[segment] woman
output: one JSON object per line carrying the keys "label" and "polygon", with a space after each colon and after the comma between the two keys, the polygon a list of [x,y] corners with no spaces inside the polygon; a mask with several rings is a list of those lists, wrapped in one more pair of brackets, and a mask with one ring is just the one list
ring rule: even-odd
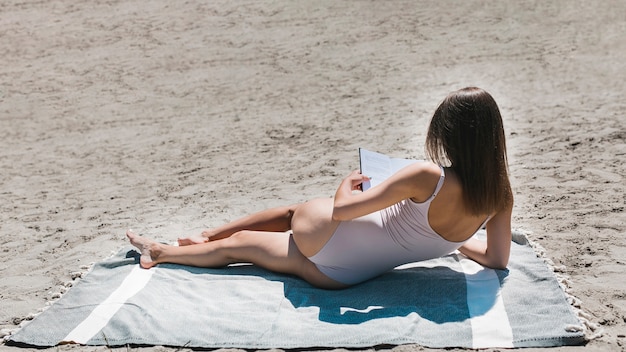
{"label": "woman", "polygon": [[[141,250],[141,266],[147,269],[159,263],[174,263],[203,267],[219,267],[238,262],[249,262],[273,271],[299,276],[315,286],[332,289],[347,287],[377,276],[402,264],[439,257],[457,250],[484,266],[505,269],[509,259],[511,235],[511,217],[513,198],[508,177],[505,138],[500,112],[494,99],[484,90],[471,87],[451,93],[438,107],[430,123],[426,141],[426,151],[431,161],[415,163],[402,169],[379,185],[364,192],[355,192],[368,177],[355,171],[342,180],[333,199],[317,199],[301,204],[266,210],[204,232],[199,236],[179,239],[179,246],[169,246],[141,237],[129,231],[127,235],[133,245]],[[487,242],[470,238],[483,225],[487,232]]]}

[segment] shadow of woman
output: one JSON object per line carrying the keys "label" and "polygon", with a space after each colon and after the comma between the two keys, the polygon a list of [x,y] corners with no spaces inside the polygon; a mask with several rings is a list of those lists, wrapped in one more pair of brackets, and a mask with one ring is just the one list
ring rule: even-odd
{"label": "shadow of woman", "polygon": [[[359,324],[370,320],[394,317],[408,317],[413,315],[415,319],[424,319],[438,324],[464,321],[474,316],[486,313],[495,303],[499,290],[485,290],[481,296],[481,303],[479,311],[473,310],[470,315],[467,302],[467,289],[465,273],[444,266],[414,267],[403,269],[396,269],[364,283],[343,290],[329,291],[314,289],[307,289],[301,286],[293,287],[285,285],[285,297],[296,307],[314,306],[319,308],[319,320],[336,324]],[[501,285],[507,275],[507,271],[501,271],[497,276]]]}
{"label": "shadow of woman", "polygon": [[[500,285],[487,286],[481,292],[480,304],[470,313],[467,302],[467,280],[472,280],[471,276],[481,276],[480,271],[467,278],[453,255],[435,260],[435,265],[419,263],[403,268],[397,268],[378,277],[355,286],[340,290],[326,290],[317,288],[296,277],[272,272],[250,264],[233,265],[217,269],[199,268],[170,264],[161,264],[160,267],[168,267],[199,274],[255,276],[266,280],[282,282],[284,297],[296,308],[319,308],[319,320],[335,324],[359,324],[375,319],[381,319],[393,317],[410,317],[414,319],[424,319],[437,324],[452,322],[461,322],[474,316],[486,313],[494,305],[501,286],[508,274],[507,270],[495,270]],[[138,257],[130,252],[129,256],[138,261]],[[458,267],[459,271],[451,268]]]}

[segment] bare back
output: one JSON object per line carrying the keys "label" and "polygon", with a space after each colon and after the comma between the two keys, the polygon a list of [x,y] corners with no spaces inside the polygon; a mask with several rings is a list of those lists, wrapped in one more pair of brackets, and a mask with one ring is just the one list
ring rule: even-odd
{"label": "bare back", "polygon": [[489,216],[488,214],[479,217],[470,215],[464,205],[461,185],[457,177],[451,169],[445,168],[446,175],[444,183],[436,198],[432,201],[429,212],[428,219],[431,227],[443,238],[452,242],[461,242],[472,236],[485,222]]}

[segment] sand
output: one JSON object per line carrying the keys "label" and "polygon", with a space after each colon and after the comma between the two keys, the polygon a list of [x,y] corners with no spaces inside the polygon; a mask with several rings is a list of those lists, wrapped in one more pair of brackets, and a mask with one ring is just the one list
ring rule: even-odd
{"label": "sand", "polygon": [[[573,293],[604,334],[583,347],[557,348],[553,351],[626,350],[626,303],[625,178],[626,4],[622,1],[523,1],[515,2],[455,1],[240,2],[220,1],[6,1],[0,4],[0,289],[0,328],[7,332],[59,294],[81,270],[126,244],[124,233],[127,227],[167,242],[266,207],[331,196],[342,177],[358,167],[358,146],[400,157],[422,158],[425,129],[435,107],[447,93],[470,84],[487,89],[497,99],[504,117],[515,198],[513,227],[532,231],[532,238],[545,247],[547,256],[566,270]],[[395,346],[394,351],[418,351],[422,346]],[[149,346],[141,351],[186,351]],[[74,345],[49,350],[78,350]],[[0,350],[23,351],[2,344]]]}

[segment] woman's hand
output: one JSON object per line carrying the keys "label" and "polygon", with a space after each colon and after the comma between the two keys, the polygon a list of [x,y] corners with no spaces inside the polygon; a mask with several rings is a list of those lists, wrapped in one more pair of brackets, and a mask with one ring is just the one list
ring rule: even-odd
{"label": "woman's hand", "polygon": [[342,212],[341,210],[337,210],[349,204],[353,197],[353,191],[362,191],[362,183],[370,179],[364,175],[363,175],[357,170],[351,172],[348,176],[343,179],[338,188],[335,194],[334,201],[334,205],[333,218],[336,220],[346,220],[343,216],[337,217],[338,213]]}
{"label": "woman's hand", "polygon": [[357,170],[355,170],[350,173],[345,179],[344,177],[344,182],[348,185],[350,185],[350,191],[361,190],[362,190],[362,183],[370,180],[371,179],[367,176],[363,175]]}

